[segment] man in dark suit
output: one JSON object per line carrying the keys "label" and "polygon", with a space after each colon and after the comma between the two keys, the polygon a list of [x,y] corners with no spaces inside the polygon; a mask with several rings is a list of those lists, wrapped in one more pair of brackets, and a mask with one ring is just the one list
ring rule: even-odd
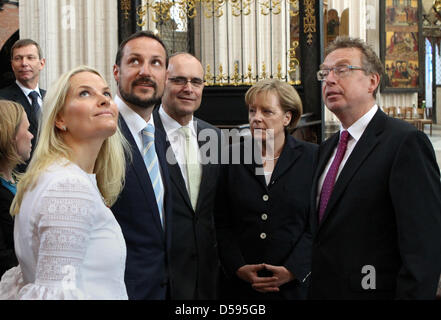
{"label": "man in dark suit", "polygon": [[141,31],[134,34],[122,42],[118,51],[114,68],[114,76],[118,86],[118,92],[115,100],[120,112],[120,129],[131,146],[132,160],[127,163],[125,187],[112,210],[123,231],[127,248],[127,255],[125,275],[125,281],[129,299],[163,300],[167,298],[171,284],[169,280],[168,262],[169,258],[171,218],[171,200],[170,185],[166,158],[166,138],[164,133],[156,129],[151,114],[155,105],[160,103],[164,88],[168,58],[166,49],[161,39],[150,32]]}
{"label": "man in dark suit", "polygon": [[380,61],[373,50],[360,39],[340,37],[327,48],[326,57],[317,74],[318,80],[322,81],[322,95],[327,108],[336,115],[341,122],[341,130],[322,144],[319,151],[319,159],[313,186],[312,208],[318,209],[311,214],[312,230],[314,234],[310,299],[434,299],[441,268],[441,191],[439,170],[431,143],[425,134],[403,121],[388,117],[376,105],[375,99],[383,69]]}
{"label": "man in dark suit", "polygon": [[[11,64],[16,80],[13,84],[0,90],[0,98],[14,101],[21,104],[24,108],[27,114],[28,119],[30,123],[29,131],[33,134],[32,144],[31,157],[36,145],[39,120],[44,96],[46,91],[38,87],[39,75],[45,64],[45,60],[42,56],[42,52],[38,43],[30,39],[23,39],[16,42],[11,49]],[[29,159],[26,163],[17,167],[18,172],[25,172]]]}
{"label": "man in dark suit", "polygon": [[[220,145],[220,130],[201,120],[193,117],[193,113],[200,107],[204,83],[204,73],[202,65],[198,59],[187,53],[177,53],[170,58],[165,89],[161,107],[153,112],[156,126],[167,135],[168,141],[167,145],[169,169],[172,183],[173,211],[172,242],[170,260],[171,276],[173,280],[171,299],[176,300],[217,299],[219,265],[214,224],[213,209],[219,170],[219,160],[215,154],[205,154],[198,149],[204,145],[216,148],[211,151],[217,154],[216,146]],[[190,156],[195,156],[195,161],[191,162]],[[204,158],[204,156],[214,156],[214,159]],[[207,135],[212,141],[205,141]]]}

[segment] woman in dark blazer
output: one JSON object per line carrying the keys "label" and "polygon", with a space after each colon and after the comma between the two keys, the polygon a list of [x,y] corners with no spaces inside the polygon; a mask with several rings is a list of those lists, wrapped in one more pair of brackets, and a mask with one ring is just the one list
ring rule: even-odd
{"label": "woman in dark blazer", "polygon": [[221,298],[239,299],[306,299],[310,266],[311,236],[308,223],[309,215],[309,202],[313,172],[318,146],[309,143],[298,141],[288,134],[288,130],[296,125],[302,113],[302,103],[295,89],[287,83],[272,79],[259,82],[249,89],[245,97],[246,104],[248,108],[251,137],[238,145],[232,144],[229,151],[230,156],[237,159],[240,153],[240,163],[232,162],[222,165],[220,183],[216,201],[215,218],[218,243],[221,262],[224,272],[221,293]]}
{"label": "woman in dark blazer", "polygon": [[13,220],[10,214],[10,207],[16,192],[16,182],[13,170],[17,165],[29,159],[31,150],[31,141],[33,136],[28,130],[30,125],[26,114],[22,106],[15,102],[4,100],[0,100],[0,196],[0,277],[9,269],[18,264],[14,249],[13,232]]}

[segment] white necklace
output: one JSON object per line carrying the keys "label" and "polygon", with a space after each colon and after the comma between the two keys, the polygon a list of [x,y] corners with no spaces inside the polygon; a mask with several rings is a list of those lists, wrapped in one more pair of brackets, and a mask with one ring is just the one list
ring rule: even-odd
{"label": "white necklace", "polygon": [[261,158],[265,161],[270,161],[278,159],[280,156],[281,155],[278,156],[273,158],[269,158],[263,157]]}

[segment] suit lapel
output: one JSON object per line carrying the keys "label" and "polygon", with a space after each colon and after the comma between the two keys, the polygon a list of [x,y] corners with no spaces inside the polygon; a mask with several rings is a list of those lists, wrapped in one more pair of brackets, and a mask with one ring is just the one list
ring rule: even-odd
{"label": "suit lapel", "polygon": [[38,122],[35,116],[35,114],[30,103],[28,99],[20,88],[15,82],[12,86],[13,90],[14,97],[13,100],[18,102],[25,108],[26,114],[27,112],[29,122],[32,127],[38,128]]}
{"label": "suit lapel", "polygon": [[275,181],[285,173],[289,168],[293,166],[298,158],[301,154],[302,146],[295,141],[289,134],[286,138],[286,142],[279,159],[278,160],[274,169],[273,173],[271,177],[271,181]]}
{"label": "suit lapel", "polygon": [[165,138],[166,144],[165,142],[167,152],[167,156],[171,161],[167,163],[170,170],[171,181],[175,184],[182,197],[188,206],[192,209],[191,203],[185,183],[181,170],[177,161],[174,153],[169,141],[158,112],[159,109],[155,109],[153,113],[154,121],[157,128]]}
{"label": "suit lapel", "polygon": [[[130,144],[132,156],[132,161],[130,165],[133,171],[136,175],[138,179],[139,184],[145,195],[145,199],[150,203],[151,208],[154,208],[151,212],[156,225],[160,230],[164,230],[161,224],[160,217],[154,194],[154,192],[150,178],[148,172],[141,154],[135,141],[125,121],[121,115],[119,118],[120,127],[123,134]],[[159,159],[159,153],[157,150],[158,157]],[[156,138],[155,140],[155,148],[156,146]]]}
{"label": "suit lapel", "polygon": [[322,225],[326,222],[327,217],[343,194],[354,175],[369,155],[380,141],[380,135],[383,130],[385,122],[387,118],[381,110],[379,109],[367,127],[357,143],[335,183],[334,188],[326,208],[323,219],[319,226],[319,230]]}
{"label": "suit lapel", "polygon": [[[205,195],[205,191],[209,190],[209,184],[213,181],[208,177],[211,173],[212,168],[212,164],[208,162],[207,164],[204,160],[203,157],[207,156],[209,160],[211,156],[209,148],[206,154],[202,155],[200,151],[202,147],[205,143],[211,143],[206,141],[199,141],[199,137],[201,130],[205,129],[198,120],[199,119],[194,118],[195,130],[196,128],[200,157],[204,164],[201,165],[202,172],[201,175],[201,180],[199,188],[198,198],[196,206],[195,212],[198,212],[199,207],[201,203],[200,199],[203,199]],[[218,147],[221,143],[218,136],[218,141],[214,144],[209,144]],[[189,204],[191,199],[188,198]],[[218,148],[218,152],[220,152],[219,150]]]}

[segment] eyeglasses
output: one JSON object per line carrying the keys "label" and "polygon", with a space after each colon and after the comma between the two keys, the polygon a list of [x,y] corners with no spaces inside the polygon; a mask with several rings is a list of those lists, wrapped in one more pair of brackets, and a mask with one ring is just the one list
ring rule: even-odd
{"label": "eyeglasses", "polygon": [[194,78],[188,79],[184,77],[172,77],[167,79],[171,81],[171,82],[177,85],[183,86],[190,82],[193,87],[198,88],[202,86],[204,82],[202,79],[198,78]]}
{"label": "eyeglasses", "polygon": [[366,70],[360,67],[349,65],[338,65],[331,68],[322,69],[317,72],[317,77],[318,81],[323,81],[327,78],[331,71],[334,71],[334,75],[338,78],[342,78],[348,75],[349,71],[356,70],[361,70],[366,71]]}

